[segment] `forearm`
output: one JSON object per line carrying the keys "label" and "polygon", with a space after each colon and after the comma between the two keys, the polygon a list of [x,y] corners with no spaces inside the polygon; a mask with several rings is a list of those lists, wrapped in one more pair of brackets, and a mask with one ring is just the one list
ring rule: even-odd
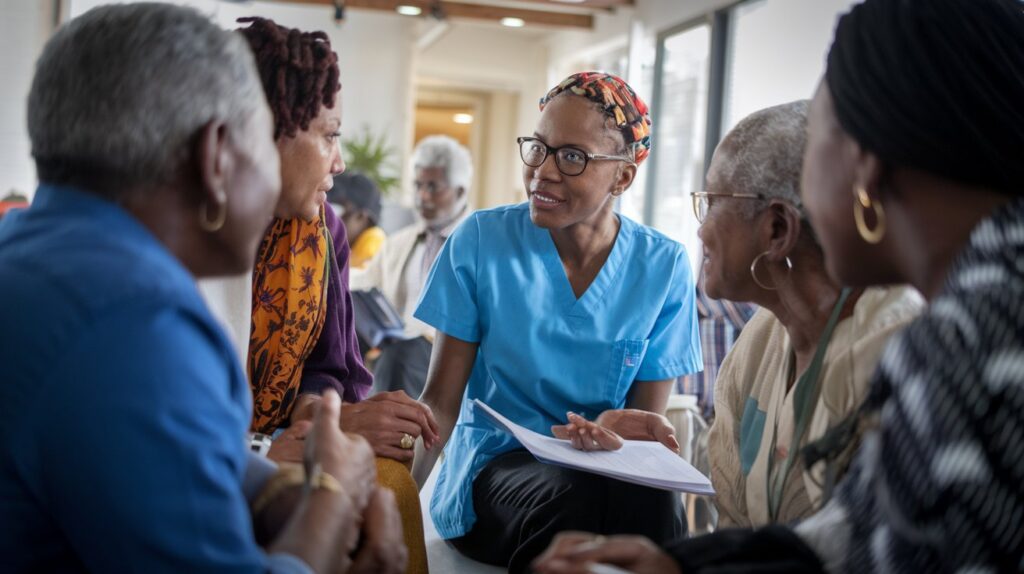
{"label": "forearm", "polygon": [[413,476],[420,488],[424,485],[449,438],[456,424],[462,400],[478,350],[478,344],[461,340],[447,335],[439,331],[434,344],[426,384],[420,400],[432,409],[439,428],[440,440],[428,451],[421,445],[416,446],[413,469]]}
{"label": "forearm", "polygon": [[412,475],[419,488],[423,487],[452,433],[458,417],[459,404],[453,408],[431,402],[425,394],[420,400],[432,410],[439,427],[440,441],[429,450],[425,448],[422,441],[417,441],[415,448],[415,453],[412,471]]}
{"label": "forearm", "polygon": [[665,414],[667,407],[668,399],[671,394],[674,383],[673,378],[659,381],[636,381],[629,395],[626,406],[628,408],[652,412],[661,415]]}

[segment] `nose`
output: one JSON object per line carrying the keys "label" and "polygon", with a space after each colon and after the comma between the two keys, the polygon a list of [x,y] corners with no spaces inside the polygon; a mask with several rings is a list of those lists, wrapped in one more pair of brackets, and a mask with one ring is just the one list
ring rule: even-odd
{"label": "nose", "polygon": [[331,169],[331,175],[340,175],[346,170],[346,166],[340,147],[340,143],[334,148]]}
{"label": "nose", "polygon": [[533,170],[535,178],[545,180],[556,180],[560,179],[562,174],[558,169],[555,158],[555,154],[549,153],[541,165],[531,169]]}

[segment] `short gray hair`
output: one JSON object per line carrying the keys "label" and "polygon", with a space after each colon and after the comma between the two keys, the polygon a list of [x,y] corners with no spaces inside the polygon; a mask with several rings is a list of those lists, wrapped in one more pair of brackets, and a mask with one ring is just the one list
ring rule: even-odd
{"label": "short gray hair", "polygon": [[[754,113],[741,120],[724,138],[720,147],[729,151],[727,161],[718,162],[714,178],[720,181],[726,181],[738,192],[763,194],[770,199],[781,199],[797,207],[806,220],[806,215],[800,196],[800,184],[804,149],[807,138],[806,132],[809,101],[801,100],[764,109]],[[762,202],[742,202],[748,218],[754,215]]]}
{"label": "short gray hair", "polygon": [[448,185],[453,188],[462,187],[468,193],[470,189],[473,175],[473,167],[470,152],[453,138],[443,135],[433,135],[425,138],[416,146],[413,156],[413,163],[414,169],[429,168],[444,168]]}
{"label": "short gray hair", "polygon": [[[149,182],[156,184],[170,182],[188,155],[188,146],[198,130],[214,119],[243,127],[266,102],[250,49],[240,35],[222,29],[194,9],[159,3],[100,6],[62,26],[47,44],[38,60],[28,100],[28,129],[40,180],[55,183],[76,183],[85,174],[120,183],[120,188]],[[116,193],[121,190],[89,190],[99,193]]]}

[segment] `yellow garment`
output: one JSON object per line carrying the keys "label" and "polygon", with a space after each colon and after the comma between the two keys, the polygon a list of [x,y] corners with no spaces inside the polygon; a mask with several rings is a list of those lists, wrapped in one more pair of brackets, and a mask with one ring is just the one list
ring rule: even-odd
{"label": "yellow garment", "polygon": [[333,257],[333,245],[321,215],[312,221],[275,219],[260,244],[253,272],[252,320],[247,367],[253,398],[253,415],[251,427],[256,432],[271,433],[289,418],[300,385],[303,365],[319,339],[325,319],[327,302],[328,273]]}
{"label": "yellow garment", "polygon": [[355,242],[351,247],[350,267],[361,269],[364,268],[382,247],[386,239],[386,234],[380,227],[374,226],[363,231],[357,238]]}
{"label": "yellow garment", "polygon": [[390,459],[378,457],[376,460],[378,484],[391,490],[395,495],[402,522],[404,540],[408,550],[407,574],[425,574],[429,572],[418,487],[413,479],[409,470],[403,463]]}
{"label": "yellow garment", "polygon": [[[838,323],[826,352],[821,373],[821,393],[802,443],[795,448],[789,444],[793,428],[792,390],[786,387],[796,361],[786,329],[770,311],[761,308],[742,331],[736,343],[723,362],[715,386],[715,419],[709,435],[708,453],[719,516],[718,527],[756,527],[770,523],[768,504],[769,477],[768,460],[771,449],[776,449],[776,462],[787,456],[798,456],[799,449],[822,436],[828,429],[842,421],[863,402],[882,351],[889,339],[922,311],[924,301],[914,290],[903,287],[867,289],[855,303],[853,314]],[[807,517],[821,507],[824,463],[820,463],[808,471],[798,459],[793,463],[787,476],[777,519],[778,523],[786,523]],[[773,434],[778,440],[772,445]],[[847,459],[839,462],[845,467]]]}

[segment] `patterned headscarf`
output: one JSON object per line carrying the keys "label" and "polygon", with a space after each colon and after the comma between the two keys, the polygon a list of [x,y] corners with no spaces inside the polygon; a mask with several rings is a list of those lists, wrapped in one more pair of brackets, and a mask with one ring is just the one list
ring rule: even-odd
{"label": "patterned headscarf", "polygon": [[568,77],[547,93],[540,101],[540,108],[542,112],[548,102],[565,91],[584,97],[600,105],[605,115],[614,120],[616,126],[622,134],[627,147],[632,152],[636,165],[642,163],[650,153],[651,143],[651,123],[648,106],[625,81],[614,75],[597,72],[579,72]]}

